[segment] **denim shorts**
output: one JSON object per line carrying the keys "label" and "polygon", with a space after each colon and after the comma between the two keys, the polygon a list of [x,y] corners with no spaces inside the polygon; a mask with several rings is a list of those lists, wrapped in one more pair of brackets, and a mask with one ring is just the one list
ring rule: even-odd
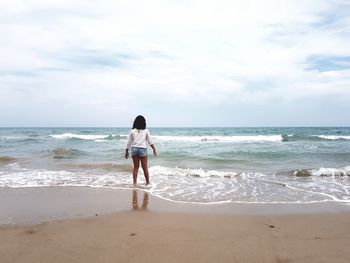
{"label": "denim shorts", "polygon": [[144,157],[147,156],[147,148],[136,147],[132,147],[131,150],[131,155],[134,156]]}

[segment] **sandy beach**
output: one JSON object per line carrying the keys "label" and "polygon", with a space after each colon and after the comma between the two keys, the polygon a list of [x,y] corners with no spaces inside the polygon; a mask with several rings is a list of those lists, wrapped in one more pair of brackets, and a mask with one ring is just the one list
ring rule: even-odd
{"label": "sandy beach", "polygon": [[[72,211],[78,211],[79,201],[76,207],[55,207],[55,201],[50,201],[53,209],[65,211],[66,218],[54,218],[25,224],[21,223],[3,224],[0,229],[0,257],[2,263],[15,262],[350,262],[350,253],[347,247],[350,243],[350,213],[345,209],[334,209],[327,213],[323,210],[299,209],[300,213],[290,210],[292,213],[274,213],[263,208],[267,213],[254,213],[248,209],[244,210],[244,206],[237,206],[237,213],[232,213],[233,206],[223,206],[219,209],[211,207],[199,208],[162,201],[146,195],[141,191],[96,191],[92,189],[78,192],[74,188],[64,194],[55,188],[50,190],[34,189],[7,191],[7,197],[15,195],[20,196],[11,204],[17,206],[26,205],[30,196],[34,202],[39,195],[44,199],[48,194],[55,197],[55,193],[62,196],[61,203],[65,203],[65,198],[72,198],[74,194],[82,200],[88,195],[97,202],[90,202],[90,208],[73,216]],[[107,198],[105,209],[95,213],[100,201],[107,197],[111,197],[120,197],[114,200],[114,212],[109,211]],[[12,213],[8,208],[6,213]],[[42,219],[47,217],[42,214]]]}
{"label": "sandy beach", "polygon": [[287,0],[147,1],[88,1],[0,0],[0,263],[350,263],[350,0],[322,0],[300,1]]}

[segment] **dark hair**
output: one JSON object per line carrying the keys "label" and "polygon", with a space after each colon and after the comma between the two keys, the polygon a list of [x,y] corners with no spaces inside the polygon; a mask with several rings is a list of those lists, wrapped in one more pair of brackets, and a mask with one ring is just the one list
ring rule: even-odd
{"label": "dark hair", "polygon": [[142,129],[142,130],[146,128],[146,122],[145,118],[141,115],[140,115],[136,117],[134,121],[132,129],[133,128],[134,130],[134,128],[138,129]]}

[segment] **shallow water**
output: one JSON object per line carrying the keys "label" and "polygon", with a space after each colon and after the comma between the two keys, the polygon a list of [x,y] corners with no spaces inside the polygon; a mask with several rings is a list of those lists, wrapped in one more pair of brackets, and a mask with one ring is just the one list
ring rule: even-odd
{"label": "shallow water", "polygon": [[[145,190],[154,195],[171,201],[201,203],[240,202],[273,203],[302,203],[332,201],[346,203],[350,202],[350,128],[326,128],[149,128],[158,152],[158,157],[149,156],[149,163],[152,186]],[[108,188],[131,188],[131,177],[132,161],[123,158],[129,128],[0,128],[0,187],[67,186],[86,186]],[[144,182],[141,170],[139,182]]]}

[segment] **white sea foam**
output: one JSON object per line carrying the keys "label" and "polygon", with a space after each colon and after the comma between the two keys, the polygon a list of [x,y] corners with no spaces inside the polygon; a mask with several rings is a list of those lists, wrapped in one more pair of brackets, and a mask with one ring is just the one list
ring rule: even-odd
{"label": "white sea foam", "polygon": [[312,170],[310,171],[312,175],[319,176],[350,176],[350,166],[345,166],[347,167],[339,168],[325,168],[323,167],[319,169]]}
{"label": "white sea foam", "polygon": [[149,167],[150,172],[157,175],[178,176],[182,176],[204,177],[213,177],[230,178],[234,176],[238,175],[238,173],[213,170],[194,169],[174,168],[167,167],[161,166],[154,166],[150,168]]}
{"label": "white sea foam", "polygon": [[[222,171],[212,170],[175,168],[160,166],[154,166],[149,168],[152,183],[151,187],[144,190],[155,196],[175,202],[194,203],[220,203],[227,202],[250,203],[302,203],[332,201],[341,202],[350,202],[350,187],[347,179],[342,176],[327,177],[323,176],[315,176],[311,181],[307,178],[297,178],[286,175],[269,175],[261,173],[239,173],[231,171]],[[84,170],[71,172],[64,170],[29,169],[16,165],[8,166],[7,170],[0,170],[0,187],[12,187],[16,188],[27,187],[70,186],[121,189],[130,189],[132,180],[131,174],[126,172],[107,171],[101,172]],[[143,184],[144,180],[141,172],[139,183]],[[346,172],[350,170],[350,166],[345,168]]]}
{"label": "white sea foam", "polygon": [[317,135],[317,137],[328,140],[350,140],[350,136],[342,135],[343,136],[335,135]]}
{"label": "white sea foam", "polygon": [[58,139],[74,139],[89,140],[93,140],[97,142],[102,142],[111,139],[122,139],[127,138],[127,135],[121,135],[115,134],[111,135],[107,134],[80,134],[68,133],[65,133],[61,134],[49,135],[53,138]]}
{"label": "white sea foam", "polygon": [[64,133],[65,134],[49,135],[52,137],[58,139],[70,139],[74,138],[86,140],[98,140],[105,139],[109,137],[109,135],[102,135],[82,134]]}
{"label": "white sea foam", "polygon": [[[239,136],[241,135],[233,136],[178,136],[156,135],[152,135],[153,140],[168,141],[176,141],[199,142],[278,142],[282,141],[282,135],[245,135]],[[85,134],[63,133],[64,134],[49,135],[52,137],[58,139],[71,139],[94,140],[98,142],[101,142],[113,136],[125,139],[127,138],[127,135],[117,135]]]}
{"label": "white sea foam", "polygon": [[172,136],[154,135],[151,137],[157,140],[174,141],[202,142],[278,142],[282,141],[282,136],[280,135],[245,135],[239,136],[241,135],[233,136]]}
{"label": "white sea foam", "polygon": [[0,140],[5,141],[18,141],[30,139],[36,139],[36,137],[34,137],[26,135],[9,135],[5,136],[0,136]]}
{"label": "white sea foam", "polygon": [[[279,142],[283,141],[282,135],[242,135],[220,136],[214,136],[210,135],[206,136],[181,136],[159,135],[152,135],[153,139],[161,141],[174,141],[197,142],[238,142],[236,143],[245,142]],[[98,142],[101,142],[111,138],[127,139],[128,135],[119,135],[97,134],[80,134],[68,133],[59,134],[51,135],[50,136],[57,139],[71,139],[94,140]],[[344,135],[312,135],[312,136],[327,140],[350,140],[350,136]],[[288,134],[289,137],[293,137],[293,134]]]}
{"label": "white sea foam", "polygon": [[28,187],[59,186],[79,186],[102,187],[117,187],[121,183],[125,183],[129,177],[125,176],[125,173],[120,173],[117,178],[115,175],[106,173],[102,174],[90,174],[83,172],[73,172],[62,170],[55,171],[43,169],[29,169],[23,168],[17,165],[13,167],[13,171],[9,172],[0,171],[0,187],[11,187],[15,188]]}

